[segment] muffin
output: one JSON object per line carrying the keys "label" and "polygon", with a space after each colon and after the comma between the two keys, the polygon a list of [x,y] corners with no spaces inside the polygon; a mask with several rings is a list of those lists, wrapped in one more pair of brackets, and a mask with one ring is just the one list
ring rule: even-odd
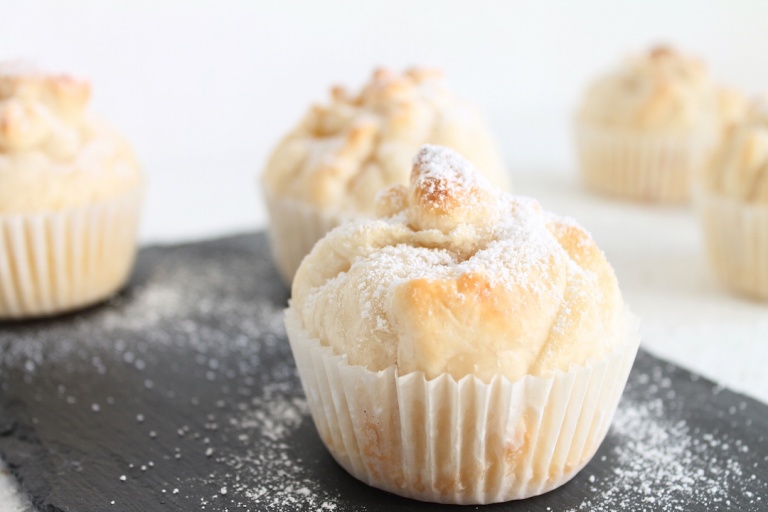
{"label": "muffin", "polygon": [[768,299],[768,110],[763,106],[755,104],[746,118],[731,128],[723,143],[715,153],[704,175],[700,189],[697,194],[697,207],[703,224],[706,247],[714,269],[723,282],[736,291],[759,298]]}
{"label": "muffin", "polygon": [[466,160],[448,148],[424,146],[415,158],[409,186],[395,185],[378,196],[378,218],[346,223],[327,234],[303,261],[294,279],[291,302],[286,312],[286,329],[315,425],[330,453],[350,474],[372,486],[410,498],[443,503],[478,504],[520,499],[546,492],[567,482],[590,460],[605,436],[639,345],[636,321],[625,309],[614,272],[588,233],[573,221],[544,211],[534,200],[511,196],[491,187]]}
{"label": "muffin", "polygon": [[22,318],[60,313],[94,303],[114,293],[125,283],[134,259],[136,235],[143,181],[139,167],[127,142],[109,126],[86,111],[91,89],[87,82],[64,75],[50,75],[16,64],[5,64],[0,67],[0,319]]}
{"label": "muffin", "polygon": [[599,78],[588,88],[576,116],[575,136],[582,175],[587,185],[597,191],[639,200],[659,202],[682,202],[688,199],[693,176],[703,168],[720,135],[722,124],[739,113],[738,93],[715,86],[703,63],[668,48],[659,47],[630,59],[619,69]]}
{"label": "muffin", "polygon": [[401,74],[379,69],[358,94],[352,94],[339,87],[332,89],[330,104],[313,106],[298,126],[285,136],[271,155],[262,176],[262,186],[269,214],[272,249],[279,271],[286,282],[290,283],[302,259],[325,233],[345,220],[373,216],[376,193],[390,185],[407,183],[411,159],[421,145],[427,143],[441,144],[455,149],[470,157],[493,183],[503,188],[508,187],[507,175],[496,143],[481,115],[469,104],[455,95],[444,83],[438,70],[413,69]]}

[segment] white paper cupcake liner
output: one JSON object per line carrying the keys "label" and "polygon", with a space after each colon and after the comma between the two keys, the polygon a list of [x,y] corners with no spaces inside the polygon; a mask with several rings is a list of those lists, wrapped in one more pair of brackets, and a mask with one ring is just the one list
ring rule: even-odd
{"label": "white paper cupcake liner", "polygon": [[61,313],[95,303],[113,294],[126,282],[134,260],[142,190],[133,190],[119,198],[84,207],[55,212],[28,214],[0,214],[0,319],[16,319]]}
{"label": "white paper cupcake liner", "polygon": [[696,191],[696,203],[702,223],[705,241],[709,258],[715,271],[722,281],[733,290],[758,298],[768,299],[768,205],[744,202],[740,200],[703,191]]}
{"label": "white paper cupcake liner", "polygon": [[269,216],[269,234],[272,253],[279,272],[284,282],[290,285],[301,262],[319,240],[328,232],[342,223],[355,217],[348,214],[327,212],[308,204],[289,198],[280,197],[270,192],[267,187],[263,187],[265,200]]}
{"label": "white paper cupcake liner", "polygon": [[460,504],[484,504],[525,498],[550,491],[571,479],[593,456],[607,432],[630,371],[639,343],[636,318],[627,313],[629,327],[622,346],[603,359],[590,362],[548,378],[527,376],[515,382],[499,376],[487,384],[472,375],[457,381],[447,374],[428,381],[420,371],[399,376],[394,367],[378,372],[348,364],[346,356],[338,355],[307,333],[292,308],[287,308],[285,322],[290,342],[317,431],[336,461],[353,476],[370,485],[406,497],[433,502]]}
{"label": "white paper cupcake liner", "polygon": [[595,127],[583,122],[576,122],[575,136],[582,175],[588,186],[601,192],[640,200],[658,202],[684,202],[689,198],[692,181],[710,156],[716,137],[704,133],[682,134],[627,134]]}

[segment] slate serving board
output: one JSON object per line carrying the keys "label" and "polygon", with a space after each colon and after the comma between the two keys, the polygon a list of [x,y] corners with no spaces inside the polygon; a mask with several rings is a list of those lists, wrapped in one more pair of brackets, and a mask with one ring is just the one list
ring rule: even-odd
{"label": "slate serving board", "polygon": [[[406,500],[368,487],[346,474],[326,452],[309,417],[281,320],[289,291],[280,282],[270,260],[266,237],[260,233],[199,243],[142,249],[130,287],[110,302],[79,313],[43,321],[0,324],[0,453],[36,507],[46,511],[332,510],[336,511],[443,510],[454,508]],[[567,485],[548,494],[524,501],[481,507],[490,511],[633,510],[768,510],[768,407],[640,351],[610,433],[592,462]]]}

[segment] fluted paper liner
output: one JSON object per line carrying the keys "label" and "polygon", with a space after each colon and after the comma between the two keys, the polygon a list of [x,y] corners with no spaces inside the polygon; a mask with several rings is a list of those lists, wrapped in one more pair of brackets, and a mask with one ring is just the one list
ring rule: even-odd
{"label": "fluted paper liner", "polygon": [[325,234],[342,223],[355,217],[350,214],[326,211],[312,205],[290,198],[281,197],[271,193],[265,185],[264,195],[269,217],[269,233],[272,254],[280,274],[285,283],[290,284],[302,260]]}
{"label": "fluted paper liner", "polygon": [[583,121],[576,121],[575,133],[577,149],[582,176],[589,187],[609,194],[647,201],[679,203],[688,200],[693,179],[705,164],[713,148],[715,137],[705,133],[677,134],[657,134],[627,133],[593,126]]}
{"label": "fluted paper liner", "polygon": [[487,383],[471,375],[457,381],[447,374],[428,381],[420,371],[399,376],[395,367],[377,372],[348,364],[347,358],[309,335],[290,306],[286,311],[285,325],[316,428],[335,460],[353,476],[370,485],[406,497],[433,502],[463,504],[481,504],[521,499],[547,492],[567,482],[592,458],[607,432],[633,362],[639,342],[636,319],[627,312],[629,328],[621,347],[605,357],[548,378],[527,376],[513,383],[500,376]]}
{"label": "fluted paper liner", "polygon": [[768,204],[753,203],[700,190],[696,194],[697,209],[702,222],[705,241],[709,258],[716,273],[725,284],[734,290],[757,298],[768,299]]}
{"label": "fluted paper liner", "polygon": [[117,198],[84,207],[54,212],[27,214],[0,214],[0,319],[14,319],[62,313],[98,302],[115,293],[126,281],[135,259],[137,229],[140,212],[141,190],[133,190]]}

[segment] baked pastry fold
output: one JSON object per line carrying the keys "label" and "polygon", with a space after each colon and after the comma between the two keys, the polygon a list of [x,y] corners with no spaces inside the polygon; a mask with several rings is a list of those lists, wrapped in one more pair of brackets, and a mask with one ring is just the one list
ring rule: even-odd
{"label": "baked pastry fold", "polygon": [[304,260],[294,280],[292,299],[286,314],[286,328],[315,424],[330,453],[348,472],[371,485],[411,498],[444,503],[488,503],[523,498],[549,491],[569,480],[594,455],[607,430],[639,345],[636,319],[625,310],[613,271],[587,232],[572,221],[544,211],[534,200],[513,197],[492,188],[461,156],[445,148],[425,145],[415,158],[409,186],[395,185],[380,195],[377,204],[379,219],[348,223],[327,234]]}

